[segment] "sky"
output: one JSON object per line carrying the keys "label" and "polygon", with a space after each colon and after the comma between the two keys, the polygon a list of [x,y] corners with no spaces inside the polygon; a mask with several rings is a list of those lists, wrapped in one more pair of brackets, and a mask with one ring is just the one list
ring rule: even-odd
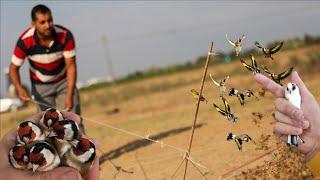
{"label": "sky", "polygon": [[[215,49],[229,52],[232,48],[225,39],[226,32],[231,39],[246,34],[244,48],[250,48],[256,40],[263,44],[275,40],[302,37],[306,33],[313,35],[320,35],[320,2],[314,1],[238,1],[234,2],[230,1],[1,1],[1,46],[0,67],[1,71],[0,80],[0,95],[4,96],[6,84],[4,70],[10,63],[13,49],[20,34],[32,24],[30,14],[32,7],[40,3],[45,4],[51,9],[55,23],[66,27],[71,30],[76,40],[77,52],[78,82],[85,82],[94,77],[105,78],[109,73],[107,60],[111,60],[115,77],[121,77],[133,72],[152,67],[162,67],[174,64],[193,60],[206,53],[209,43],[213,40]],[[30,86],[28,70],[29,64],[26,60],[21,69],[22,82]],[[103,46],[102,39],[103,35],[107,40],[106,47]]]}

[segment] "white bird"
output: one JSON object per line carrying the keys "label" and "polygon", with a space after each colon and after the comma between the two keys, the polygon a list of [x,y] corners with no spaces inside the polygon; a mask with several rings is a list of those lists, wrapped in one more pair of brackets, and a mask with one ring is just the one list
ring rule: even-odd
{"label": "white bird", "polygon": [[[288,83],[285,89],[285,98],[296,107],[300,109],[301,107],[301,98],[298,86],[294,83]],[[299,136],[295,135],[288,135],[287,142],[288,145],[296,147],[300,144],[304,143],[304,142]]]}

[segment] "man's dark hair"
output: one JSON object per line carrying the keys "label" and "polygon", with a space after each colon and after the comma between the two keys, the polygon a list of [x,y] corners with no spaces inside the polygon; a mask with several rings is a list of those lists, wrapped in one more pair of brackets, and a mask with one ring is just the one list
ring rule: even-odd
{"label": "man's dark hair", "polygon": [[34,6],[31,12],[31,17],[33,22],[34,21],[36,20],[36,13],[39,13],[44,14],[49,12],[50,14],[51,12],[51,10],[46,6],[42,4],[41,4]]}

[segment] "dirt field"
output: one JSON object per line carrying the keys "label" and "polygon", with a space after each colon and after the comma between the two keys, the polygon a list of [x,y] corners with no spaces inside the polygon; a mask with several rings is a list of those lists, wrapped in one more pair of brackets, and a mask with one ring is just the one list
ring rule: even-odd
{"label": "dirt field", "polygon": [[[144,136],[149,135],[155,139],[176,147],[187,150],[191,132],[190,126],[193,122],[196,104],[190,93],[190,89],[199,89],[203,68],[186,72],[177,73],[170,75],[152,78],[137,82],[118,85],[94,91],[81,93],[82,109],[85,127],[89,136],[99,141],[99,147],[98,154],[103,157],[101,167],[101,179],[170,179],[183,159],[183,153],[169,147],[163,147],[159,144],[151,143],[142,139],[101,125],[106,124]],[[248,168],[253,167],[272,157],[272,153],[240,169],[236,168],[276,148],[276,143],[272,133],[272,125],[274,121],[272,114],[274,110],[273,103],[274,98],[267,92],[264,97],[246,99],[245,106],[240,106],[237,98],[226,96],[232,110],[239,118],[237,123],[231,123],[219,114],[212,106],[213,102],[222,106],[218,88],[211,83],[208,75],[204,90],[204,94],[210,102],[206,104],[201,102],[198,118],[198,125],[196,129],[191,152],[191,158],[207,168],[198,167],[210,179],[228,178]],[[320,70],[319,65],[308,70],[308,60],[306,54],[319,51],[320,46],[312,46],[300,50],[281,52],[273,57],[276,59],[272,61],[261,56],[256,57],[258,63],[270,65],[278,63],[273,68],[279,73],[290,66],[289,57],[296,56],[302,60],[295,67],[313,94],[320,100]],[[239,60],[231,63],[218,65],[209,67],[208,72],[218,79],[222,78],[226,75],[231,75],[227,87],[234,87],[243,90],[249,88],[254,90],[257,95],[260,88],[253,80],[252,74],[242,67]],[[16,127],[18,122],[25,120],[29,116],[37,112],[36,106],[32,104],[27,108],[14,113],[1,114],[1,136],[10,129]],[[248,133],[258,144],[250,142],[244,143],[242,152],[239,151],[235,143],[226,139],[229,132],[236,134]],[[187,175],[187,179],[202,179],[201,175],[193,165],[189,163]],[[184,168],[183,164],[172,179],[182,179]],[[112,114],[108,111],[118,106],[120,112]],[[263,114],[261,119],[256,115],[259,113]],[[98,120],[101,124],[93,122]]]}

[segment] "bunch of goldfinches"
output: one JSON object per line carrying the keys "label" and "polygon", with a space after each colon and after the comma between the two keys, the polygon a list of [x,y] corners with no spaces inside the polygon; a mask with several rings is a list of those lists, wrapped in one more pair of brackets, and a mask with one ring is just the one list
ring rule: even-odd
{"label": "bunch of goldfinches", "polygon": [[67,166],[76,168],[83,176],[91,165],[96,156],[95,144],[90,140],[82,136],[82,134],[78,127],[77,123],[73,120],[65,119],[59,111],[53,108],[49,108],[45,112],[38,124],[31,121],[26,121],[19,124],[17,132],[17,144],[9,150],[9,162],[14,168],[24,170],[32,170],[33,172],[40,171],[48,171],[60,166]]}
{"label": "bunch of goldfinches", "polygon": [[[229,121],[235,123],[237,122],[238,118],[231,110],[232,109],[224,95],[227,92],[229,92],[229,96],[237,97],[242,107],[245,105],[245,98],[254,97],[258,100],[260,99],[253,93],[255,92],[250,89],[247,89],[241,92],[238,88],[232,87],[227,91],[226,84],[230,77],[228,75],[219,81],[217,81],[213,78],[212,74],[209,74],[212,81],[215,86],[219,87],[220,96],[223,102],[223,106],[219,106],[215,103],[213,103],[213,107],[219,114],[223,116]],[[236,56],[240,56],[240,61],[243,67],[250,71],[254,74],[259,73],[263,73],[271,78],[275,82],[282,86],[281,81],[288,77],[293,72],[293,66],[284,71],[279,74],[271,71],[265,66],[260,66],[257,62],[256,58],[252,55],[250,55],[251,63],[249,63],[243,59],[241,50],[244,44],[245,35],[240,36],[234,40],[230,40],[226,34],[227,41],[232,47],[235,51]],[[289,83],[285,89],[286,98],[295,105],[300,108],[300,104],[299,104],[301,100],[297,86],[293,83]],[[275,59],[271,56],[280,51],[284,43],[285,42],[280,42],[276,44],[269,48],[262,46],[259,42],[255,41],[254,45],[262,52],[265,58],[273,60]],[[243,141],[247,142],[252,141],[254,142],[250,136],[246,134],[236,135],[229,133],[227,141],[234,140],[241,152]],[[298,136],[288,135],[288,145],[297,147],[300,144],[305,142]],[[208,99],[194,89],[192,89],[191,92],[194,98],[197,100],[208,102]],[[265,89],[261,92],[258,91],[260,96],[264,97]],[[208,56],[213,53],[209,52]]]}

